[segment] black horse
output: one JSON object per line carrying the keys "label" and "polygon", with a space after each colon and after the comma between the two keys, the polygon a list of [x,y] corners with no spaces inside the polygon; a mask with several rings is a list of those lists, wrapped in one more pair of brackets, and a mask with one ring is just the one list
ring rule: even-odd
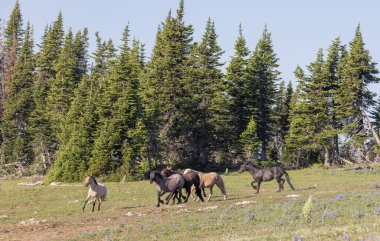
{"label": "black horse", "polygon": [[[284,190],[284,185],[285,179],[282,178],[283,175],[285,175],[286,180],[292,190],[295,190],[293,186],[290,181],[290,178],[287,172],[280,166],[276,166],[268,168],[260,168],[255,166],[251,163],[247,163],[249,164],[243,164],[240,168],[238,172],[240,174],[244,172],[245,171],[249,172],[252,176],[254,180],[250,183],[254,190],[255,189],[256,189],[256,193],[254,194],[258,194],[259,192],[261,182],[265,182],[270,181],[274,179],[276,179],[279,185],[279,189],[278,192],[281,192],[281,190]],[[255,185],[254,187],[254,182],[258,184],[257,189]]]}
{"label": "black horse", "polygon": [[[193,184],[196,190],[196,193],[199,198],[203,203],[204,201],[204,200],[201,193],[200,184],[200,179],[197,173],[194,171],[187,172],[186,174],[181,174],[171,169],[171,167],[166,167],[168,168],[163,169],[161,173],[163,175],[168,177],[174,174],[178,174],[182,175],[185,180],[185,183],[183,187],[185,188],[187,192],[187,196],[185,198],[185,202],[187,202],[192,190],[192,186]],[[175,193],[175,198],[177,194],[178,193]]]}

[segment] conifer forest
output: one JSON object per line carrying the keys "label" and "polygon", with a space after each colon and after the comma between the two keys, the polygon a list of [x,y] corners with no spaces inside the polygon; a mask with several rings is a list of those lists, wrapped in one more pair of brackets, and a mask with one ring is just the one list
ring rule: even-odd
{"label": "conifer forest", "polygon": [[195,39],[193,25],[184,21],[185,12],[184,1],[180,0],[176,11],[170,11],[157,29],[155,45],[147,57],[144,41],[131,37],[129,24],[120,33],[121,45],[116,47],[112,39],[103,39],[100,31],[96,33],[96,51],[89,51],[89,34],[86,28],[76,32],[64,25],[64,15],[59,12],[54,22],[47,23],[42,39],[34,39],[33,24],[24,19],[18,1],[10,14],[0,21],[0,176],[43,174],[50,181],[80,182],[87,173],[110,180],[138,180],[143,178],[145,172],[166,165],[182,168],[190,167],[202,170],[223,171],[227,168],[234,168],[247,160],[262,166],[271,166],[279,162],[290,170],[316,165],[327,166],[355,163],[380,162],[380,102],[368,86],[379,82],[377,66],[365,44],[360,25],[352,26],[352,39],[347,44],[338,38],[332,39],[329,46],[322,46],[311,63],[305,66],[294,66],[294,79],[290,81],[282,79],[279,69],[279,57],[274,49],[270,26],[262,26],[262,35],[256,43],[248,43],[244,36],[244,25],[237,26],[234,53],[225,64],[221,59],[224,51],[218,43],[218,33],[215,22],[209,18],[199,39]]}

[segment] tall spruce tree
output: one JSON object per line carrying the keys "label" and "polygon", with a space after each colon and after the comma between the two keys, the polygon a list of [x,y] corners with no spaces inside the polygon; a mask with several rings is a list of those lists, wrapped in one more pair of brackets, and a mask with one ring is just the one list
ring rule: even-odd
{"label": "tall spruce tree", "polygon": [[[186,25],[183,20],[184,14],[184,2],[181,0],[176,17],[172,17],[170,11],[164,23],[160,27],[157,34],[156,41],[151,60],[147,65],[147,73],[144,78],[144,95],[146,122],[152,148],[154,152],[155,158],[160,159],[161,154],[174,162],[178,162],[183,159],[183,156],[189,156],[186,154],[182,155],[180,150],[185,150],[183,147],[187,145],[187,141],[181,133],[184,131],[179,127],[180,113],[183,97],[187,94],[184,87],[190,66],[189,60],[192,47],[191,43],[192,39],[193,29],[191,25]],[[161,149],[157,144],[160,143]]]}
{"label": "tall spruce tree", "polygon": [[290,103],[292,98],[293,92],[292,82],[289,82],[287,87],[285,81],[281,81],[277,92],[275,105],[274,110],[274,120],[273,127],[274,133],[270,142],[270,152],[269,156],[271,160],[281,161],[282,153],[282,148],[285,141],[285,137],[288,133],[290,124]]}
{"label": "tall spruce tree", "polygon": [[343,133],[352,140],[352,144],[351,149],[355,150],[352,157],[353,161],[364,161],[365,159],[366,153],[364,144],[368,136],[365,125],[364,112],[373,106],[373,98],[374,94],[368,89],[368,85],[372,83],[378,83],[380,79],[376,76],[378,72],[376,65],[365,46],[360,28],[360,26],[357,26],[354,38],[350,43],[348,53],[343,52],[339,71],[341,78],[339,85],[340,90],[337,95],[336,99],[338,104],[337,111],[337,115],[342,121],[343,125]]}
{"label": "tall spruce tree", "polygon": [[229,65],[226,69],[226,74],[225,78],[227,83],[226,86],[228,95],[231,99],[231,104],[229,107],[229,111],[233,117],[232,122],[232,126],[233,130],[231,134],[234,139],[232,142],[234,149],[239,153],[241,149],[239,138],[240,134],[244,131],[247,126],[249,120],[248,118],[252,113],[249,112],[249,106],[247,102],[249,94],[247,92],[247,84],[245,81],[244,76],[246,72],[247,64],[247,60],[250,53],[249,49],[246,45],[246,41],[244,37],[242,31],[242,27],[240,23],[239,28],[239,35],[235,43],[235,52],[230,61]]}
{"label": "tall spruce tree", "polygon": [[212,152],[226,153],[230,135],[229,132],[229,115],[227,114],[228,108],[228,100],[223,92],[225,88],[223,81],[223,74],[219,68],[224,64],[220,62],[221,55],[224,53],[217,42],[217,36],[214,22],[208,19],[205,32],[200,43],[194,49],[195,53],[194,82],[190,82],[188,87],[190,94],[191,102],[196,104],[195,114],[196,118],[192,120],[192,130],[189,131],[196,134],[193,138],[196,154],[195,156],[198,165],[204,167],[210,159]]}
{"label": "tall spruce tree", "polygon": [[129,28],[127,26],[123,34],[122,45],[120,49],[120,53],[111,68],[108,78],[108,86],[102,96],[101,105],[97,106],[100,118],[99,121],[100,125],[98,130],[98,134],[95,140],[90,166],[92,173],[105,174],[109,174],[117,171],[122,175],[126,174],[131,175],[133,170],[136,159],[140,158],[140,149],[135,146],[131,138],[133,136],[141,140],[138,135],[132,135],[140,119],[140,115],[139,78],[142,68],[140,60],[140,55],[138,43],[134,43],[132,50],[129,45]]}
{"label": "tall spruce tree", "polygon": [[47,27],[42,40],[39,53],[37,54],[36,61],[37,68],[36,73],[36,81],[33,87],[33,96],[35,107],[30,120],[32,129],[32,145],[35,158],[35,161],[43,167],[45,172],[54,159],[54,152],[55,148],[54,143],[53,133],[49,117],[46,111],[46,99],[52,83],[56,76],[56,72],[54,68],[55,64],[58,60],[62,48],[64,32],[63,31],[63,21],[61,11],[56,20],[51,27]]}
{"label": "tall spruce tree", "polygon": [[61,128],[60,123],[62,123],[63,118],[67,113],[74,93],[75,83],[75,79],[76,75],[75,71],[77,67],[78,61],[75,51],[73,39],[73,34],[70,28],[64,40],[62,49],[58,59],[55,63],[53,70],[57,73],[50,87],[46,100],[46,109],[53,132],[53,136],[54,140],[58,145],[58,136]]}
{"label": "tall spruce tree", "polygon": [[254,51],[248,61],[247,68],[247,73],[246,77],[249,82],[249,91],[251,92],[250,101],[251,110],[254,114],[254,116],[257,126],[257,134],[261,143],[260,152],[260,160],[266,160],[267,156],[267,150],[268,142],[272,134],[274,118],[273,117],[273,111],[272,107],[275,103],[275,99],[277,86],[276,82],[279,78],[280,73],[277,69],[278,65],[278,59],[273,49],[271,34],[265,25],[263,33]]}
{"label": "tall spruce tree", "polygon": [[96,125],[95,105],[96,101],[96,94],[98,86],[96,79],[85,76],[80,83],[76,90],[72,104],[66,116],[63,120],[63,127],[64,127],[60,136],[60,148],[57,153],[57,158],[49,172],[47,178],[47,182],[54,181],[80,181],[87,172],[92,149],[93,148],[94,136]]}
{"label": "tall spruce tree", "polygon": [[33,156],[30,143],[31,138],[29,122],[28,120],[33,109],[34,108],[33,99],[31,95],[34,78],[35,60],[34,62],[32,30],[28,21],[26,28],[24,37],[12,79],[5,88],[7,97],[4,103],[4,113],[2,125],[4,142],[2,144],[2,162],[9,163],[20,162],[28,164],[32,164]]}
{"label": "tall spruce tree", "polygon": [[324,162],[326,164],[330,164],[334,161],[338,160],[340,155],[339,150],[339,137],[338,135],[340,127],[339,122],[336,111],[337,106],[336,103],[336,94],[340,92],[339,85],[339,81],[340,77],[338,71],[339,66],[341,57],[341,43],[340,38],[336,38],[331,45],[328,50],[328,54],[324,65],[325,77],[326,78],[323,83],[324,86],[323,89],[325,92],[328,103],[328,107],[327,112],[330,117],[329,123],[330,129],[325,131],[328,132],[328,135],[331,135],[333,140],[331,150],[332,159]]}
{"label": "tall spruce tree", "polygon": [[6,99],[6,91],[7,85],[11,82],[15,70],[15,66],[17,61],[17,56],[19,52],[22,41],[23,33],[23,28],[22,30],[23,22],[19,3],[17,0],[12,11],[6,26],[4,30],[4,43],[3,48],[4,56],[2,56],[2,66],[3,74],[0,85],[0,122],[3,114],[4,103]]}

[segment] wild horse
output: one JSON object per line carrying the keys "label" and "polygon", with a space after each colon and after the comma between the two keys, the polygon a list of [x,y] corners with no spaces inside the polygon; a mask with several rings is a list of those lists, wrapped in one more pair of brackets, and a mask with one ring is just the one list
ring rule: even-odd
{"label": "wild horse", "polygon": [[[185,188],[187,192],[187,196],[185,198],[185,202],[187,202],[189,197],[191,193],[192,188],[193,184],[196,190],[196,193],[199,198],[203,203],[204,201],[204,200],[201,193],[200,184],[200,179],[197,173],[193,171],[191,171],[185,174],[181,174],[171,169],[171,167],[166,167],[166,168],[162,170],[161,174],[164,176],[168,177],[173,175],[175,174],[179,174],[183,176],[185,180],[184,188]],[[178,194],[175,194],[175,198],[176,196]]]}
{"label": "wild horse", "polygon": [[182,189],[185,183],[185,181],[182,175],[176,174],[173,175],[169,177],[164,176],[158,171],[154,171],[150,172],[150,183],[151,183],[155,182],[156,184],[157,197],[158,201],[157,206],[158,208],[160,205],[160,203],[165,203],[159,198],[163,195],[168,192],[170,192],[170,194],[166,199],[166,204],[168,204],[173,195],[178,192],[179,196],[178,201],[181,202],[182,193]]}
{"label": "wild horse", "polygon": [[[284,185],[283,185],[285,181],[286,180],[281,177],[284,175],[289,185],[292,190],[295,190],[293,186],[290,181],[290,178],[287,172],[280,166],[276,166],[268,168],[261,168],[257,167],[251,163],[247,163],[249,164],[242,164],[238,172],[240,174],[244,172],[245,171],[249,172],[252,176],[254,180],[250,183],[254,190],[255,189],[256,189],[256,193],[254,194],[258,194],[260,188],[261,182],[267,182],[276,179],[279,185],[279,188],[278,192],[281,192],[281,190],[284,190]],[[254,183],[257,183],[257,189],[254,185]]]}

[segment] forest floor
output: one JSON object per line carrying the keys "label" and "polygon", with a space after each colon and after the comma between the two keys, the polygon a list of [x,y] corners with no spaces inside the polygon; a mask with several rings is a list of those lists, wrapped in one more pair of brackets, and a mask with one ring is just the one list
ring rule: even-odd
{"label": "forest floor", "polygon": [[[28,181],[28,179],[5,181],[0,181],[0,240],[306,240],[316,241],[321,240],[380,240],[380,169],[353,171],[346,171],[342,169],[305,169],[288,172],[297,191],[292,191],[285,182],[285,191],[277,193],[277,181],[262,183],[260,194],[256,195],[250,185],[251,177],[248,173],[241,174],[233,173],[223,176],[229,198],[224,201],[219,189],[214,186],[214,196],[209,202],[197,203],[192,200],[185,204],[156,207],[156,198],[155,185],[145,181],[121,183],[104,183],[108,189],[107,200],[102,204],[101,211],[91,213],[92,204],[87,206],[85,212],[80,211],[88,190],[82,184],[74,186],[18,186],[17,183]],[[304,203],[312,195],[311,215],[309,221],[303,216]]]}

